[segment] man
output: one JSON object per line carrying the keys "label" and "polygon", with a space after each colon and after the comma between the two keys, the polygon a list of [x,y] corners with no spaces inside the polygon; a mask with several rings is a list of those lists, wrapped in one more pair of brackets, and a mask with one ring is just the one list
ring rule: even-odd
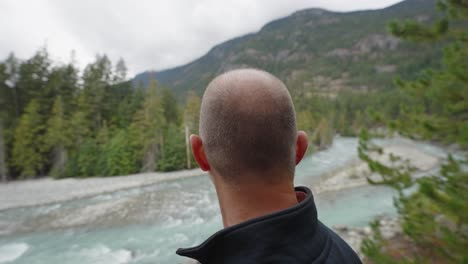
{"label": "man", "polygon": [[190,140],[194,157],[201,169],[208,172],[217,192],[224,228],[197,247],[177,250],[177,254],[198,260],[201,264],[222,263],[228,264],[251,263],[361,263],[356,254],[342,239],[318,220],[312,192],[306,187],[293,187],[295,167],[304,156],[308,145],[307,136],[303,131],[297,132],[294,106],[288,91],[282,82],[267,72],[251,69],[244,69],[227,72],[217,77],[209,84],[203,96],[200,117],[200,136],[192,135]]}

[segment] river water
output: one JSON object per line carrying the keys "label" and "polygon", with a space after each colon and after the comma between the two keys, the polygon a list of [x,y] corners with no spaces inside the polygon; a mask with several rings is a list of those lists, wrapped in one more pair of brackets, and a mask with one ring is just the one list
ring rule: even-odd
{"label": "river water", "polygon": [[[42,263],[88,263],[92,264],[155,263],[187,263],[186,259],[176,256],[175,251],[178,247],[196,246],[222,227],[216,195],[207,175],[164,182],[148,186],[118,191],[78,200],[33,207],[12,209],[0,212],[0,225],[9,229],[0,236],[0,263],[29,264]],[[392,198],[394,192],[386,187],[364,186],[335,192],[328,192],[315,195],[320,220],[329,226],[340,224],[355,226],[365,226],[378,214],[395,214]],[[356,160],[357,138],[337,138],[331,148],[308,157],[298,166],[296,174],[296,185],[312,186],[325,174]],[[421,144],[422,149],[440,155],[440,151],[430,146]]]}

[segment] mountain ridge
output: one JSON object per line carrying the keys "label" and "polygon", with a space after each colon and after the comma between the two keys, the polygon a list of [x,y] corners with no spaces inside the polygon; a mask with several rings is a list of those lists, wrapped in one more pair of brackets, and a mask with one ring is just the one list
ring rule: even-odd
{"label": "mountain ridge", "polygon": [[[146,86],[150,79],[154,79],[164,86],[171,87],[176,95],[182,99],[189,89],[201,94],[208,81],[218,74],[227,70],[244,67],[252,67],[265,69],[282,78],[291,89],[302,88],[320,89],[327,83],[342,83],[338,85],[331,85],[332,91],[348,88],[354,89],[367,86],[371,89],[389,88],[392,80],[385,73],[408,75],[410,69],[422,64],[432,64],[439,51],[432,49],[422,49],[410,43],[404,43],[390,36],[386,31],[386,23],[392,19],[402,19],[433,20],[436,16],[434,5],[435,0],[407,0],[386,8],[375,10],[364,10],[349,12],[336,12],[318,8],[312,8],[297,11],[288,16],[268,22],[258,31],[239,36],[214,46],[202,56],[186,64],[160,71],[146,71],[136,75],[133,80],[134,84],[142,83]],[[370,75],[378,73],[384,80],[378,80]],[[411,62],[405,61],[404,58],[412,58]],[[354,65],[362,70],[353,70]]]}

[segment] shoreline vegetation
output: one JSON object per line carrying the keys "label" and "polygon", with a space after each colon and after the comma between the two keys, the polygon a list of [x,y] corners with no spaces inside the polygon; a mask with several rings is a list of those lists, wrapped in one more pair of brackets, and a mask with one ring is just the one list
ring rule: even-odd
{"label": "shoreline vegetation", "polygon": [[[56,179],[51,177],[45,178],[16,181],[0,184],[0,192],[2,195],[0,198],[0,211],[15,208],[35,206],[55,203],[95,196],[127,189],[137,188],[173,180],[204,175],[207,174],[199,169],[193,169],[191,170],[182,170],[170,172],[157,172],[134,174],[124,176]],[[360,160],[356,159],[343,166],[321,176],[318,182],[308,184],[312,189],[315,194],[331,191],[338,191],[349,188],[354,188],[369,184],[365,178],[371,175],[366,163]],[[384,152],[400,156],[404,159],[409,159],[419,171],[424,172],[429,171],[437,167],[440,163],[440,159],[423,151],[418,149],[409,142],[401,142],[397,143],[393,143],[383,146]],[[384,158],[382,162],[386,162]]]}

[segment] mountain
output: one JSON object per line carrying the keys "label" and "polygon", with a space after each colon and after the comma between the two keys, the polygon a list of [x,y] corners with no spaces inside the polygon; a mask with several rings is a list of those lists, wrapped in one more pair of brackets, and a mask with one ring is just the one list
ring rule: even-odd
{"label": "mountain", "polygon": [[150,79],[155,79],[162,85],[170,87],[180,99],[189,89],[201,94],[209,81],[215,76],[227,70],[244,67],[252,67],[264,69],[276,75],[285,82],[290,89],[304,89],[320,93],[333,94],[344,89],[363,90],[384,89],[392,87],[392,81],[395,76],[410,77],[422,66],[435,65],[441,50],[432,46],[417,45],[399,40],[388,34],[387,25],[390,20],[414,19],[425,22],[433,21],[437,16],[435,5],[436,0],[407,0],[384,9],[343,13],[317,9],[308,9],[296,12],[290,16],[273,21],[265,25],[259,32],[245,35],[222,43],[212,48],[207,54],[188,64],[170,69],[156,72],[148,71],[135,75],[134,83],[146,85]]}

